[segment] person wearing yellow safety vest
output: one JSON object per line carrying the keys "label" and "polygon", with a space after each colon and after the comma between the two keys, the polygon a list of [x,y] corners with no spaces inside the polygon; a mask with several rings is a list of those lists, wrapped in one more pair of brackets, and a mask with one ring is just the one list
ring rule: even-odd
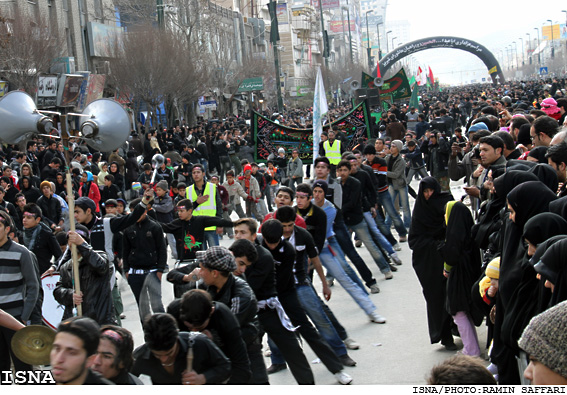
{"label": "person wearing yellow safety vest", "polygon": [[[200,164],[195,164],[192,168],[192,176],[194,184],[186,189],[186,198],[192,202],[193,206],[193,216],[209,216],[222,218],[222,201],[215,185],[204,180],[204,176],[205,172],[204,167]],[[212,226],[205,228],[205,241],[208,246],[219,246],[219,241],[218,234],[222,234],[223,228]]]}
{"label": "person wearing yellow safety vest", "polygon": [[327,130],[328,139],[323,144],[323,150],[325,151],[319,154],[328,158],[330,162],[331,166],[331,176],[335,177],[334,176],[336,172],[336,165],[340,162],[342,153],[344,152],[344,147],[341,140],[335,138],[336,136],[335,132],[331,129]]}

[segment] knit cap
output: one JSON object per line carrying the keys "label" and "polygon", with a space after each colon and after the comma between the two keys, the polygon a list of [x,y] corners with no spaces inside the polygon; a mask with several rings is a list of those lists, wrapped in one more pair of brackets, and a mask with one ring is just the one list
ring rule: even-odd
{"label": "knit cap", "polygon": [[552,98],[548,98],[544,100],[543,100],[541,104],[541,109],[548,115],[555,114],[561,111],[560,110],[559,108],[558,108],[556,100]]}
{"label": "knit cap", "polygon": [[40,186],[40,190],[41,190],[46,186],[47,186],[53,191],[52,187],[50,182],[46,180],[42,181],[44,182],[41,182]]}
{"label": "knit cap", "polygon": [[160,188],[165,191],[168,191],[169,189],[169,188],[168,184],[166,180],[161,180],[156,184],[156,188]]}
{"label": "knit cap", "polygon": [[324,193],[327,194],[328,188],[328,183],[324,180],[317,180],[313,182],[312,187],[313,189],[317,187],[323,189]]}
{"label": "knit cap", "polygon": [[485,270],[485,274],[490,278],[497,279],[499,279],[500,263],[500,257],[497,257],[492,260],[487,266]]}
{"label": "knit cap", "polygon": [[402,141],[398,140],[393,140],[392,143],[392,145],[396,146],[396,147],[399,153],[402,150],[403,146],[403,145]]}
{"label": "knit cap", "polygon": [[557,305],[532,318],[530,322],[524,331],[519,341],[519,346],[532,357],[556,373],[567,378],[567,300]]}
{"label": "knit cap", "polygon": [[487,125],[483,122],[478,122],[470,127],[469,129],[469,133],[472,132],[474,132],[482,130],[489,130]]}

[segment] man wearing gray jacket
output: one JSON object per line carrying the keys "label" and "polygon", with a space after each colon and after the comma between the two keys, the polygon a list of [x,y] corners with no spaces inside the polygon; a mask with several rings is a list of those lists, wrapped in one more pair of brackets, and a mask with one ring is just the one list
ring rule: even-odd
{"label": "man wearing gray jacket", "polygon": [[295,193],[295,183],[299,184],[303,182],[303,175],[304,177],[303,168],[303,164],[299,156],[299,152],[297,149],[293,149],[292,154],[292,159],[288,162],[287,169],[287,176],[289,179],[289,186]]}
{"label": "man wearing gray jacket", "polygon": [[[411,213],[409,204],[408,189],[405,176],[406,163],[400,154],[403,144],[401,140],[393,140],[390,149],[391,154],[386,157],[387,167],[387,174],[389,186],[389,192],[394,202],[399,198],[400,200],[400,206],[403,211],[403,218],[404,226],[408,229],[410,228],[411,220]],[[388,227],[390,227],[393,219],[388,215],[385,222]]]}

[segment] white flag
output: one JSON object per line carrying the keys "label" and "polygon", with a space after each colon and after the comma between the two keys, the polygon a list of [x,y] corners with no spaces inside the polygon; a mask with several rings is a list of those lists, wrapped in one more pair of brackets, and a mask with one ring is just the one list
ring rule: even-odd
{"label": "white flag", "polygon": [[319,156],[319,146],[321,139],[321,135],[323,128],[323,117],[328,113],[328,108],[323,81],[321,70],[322,69],[318,68],[315,88],[313,108],[313,160]]}

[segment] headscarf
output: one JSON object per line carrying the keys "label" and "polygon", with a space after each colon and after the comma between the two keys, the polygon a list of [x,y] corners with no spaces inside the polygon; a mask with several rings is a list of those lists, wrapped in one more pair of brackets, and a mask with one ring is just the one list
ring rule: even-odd
{"label": "headscarf", "polygon": [[517,143],[526,146],[533,143],[532,142],[530,134],[531,124],[524,124],[520,126],[517,136]]}
{"label": "headscarf", "polygon": [[523,230],[524,226],[529,219],[538,214],[543,212],[547,212],[549,208],[549,203],[557,199],[556,195],[540,181],[529,181],[521,184],[514,188],[507,196],[508,203],[509,203],[516,213],[515,220],[516,226],[521,230]]}
{"label": "headscarf", "polygon": [[538,181],[539,179],[535,174],[523,171],[517,170],[508,170],[502,175],[495,179],[493,183],[496,191],[496,195],[499,197],[505,198],[510,192],[513,189],[517,186],[525,182],[532,181]]}
{"label": "headscarf", "polygon": [[544,146],[539,146],[532,148],[529,152],[528,157],[532,157],[538,160],[538,163],[544,164],[548,163],[546,158],[545,155],[547,153],[548,147]]}
{"label": "headscarf", "polygon": [[527,221],[524,227],[523,238],[527,240],[531,243],[537,246],[553,236],[560,235],[567,235],[567,221],[559,215],[549,212],[545,212],[536,215]]}
{"label": "headscarf", "polygon": [[[410,249],[414,247],[415,241],[419,238],[442,240],[445,238],[445,223],[444,219],[445,209],[445,205],[454,198],[450,192],[441,192],[441,187],[438,181],[432,177],[425,177],[420,181],[418,194],[412,215],[412,220],[409,234],[410,240],[409,239]],[[434,192],[428,200],[424,197],[424,189],[432,189]]]}
{"label": "headscarf", "polygon": [[554,289],[552,295],[549,307],[553,306],[563,301],[567,300],[567,260],[565,259],[567,252],[567,239],[562,239],[548,248],[541,258],[541,263],[537,263],[534,268],[544,278],[548,280],[554,285]]}
{"label": "headscarf", "polygon": [[551,166],[547,164],[543,164],[539,163],[531,169],[529,171],[537,176],[540,181],[547,185],[552,192],[556,193],[558,189],[558,179],[556,170]]}
{"label": "headscarf", "polygon": [[554,201],[549,204],[549,211],[557,214],[564,218],[567,218],[567,196],[564,196]]}

